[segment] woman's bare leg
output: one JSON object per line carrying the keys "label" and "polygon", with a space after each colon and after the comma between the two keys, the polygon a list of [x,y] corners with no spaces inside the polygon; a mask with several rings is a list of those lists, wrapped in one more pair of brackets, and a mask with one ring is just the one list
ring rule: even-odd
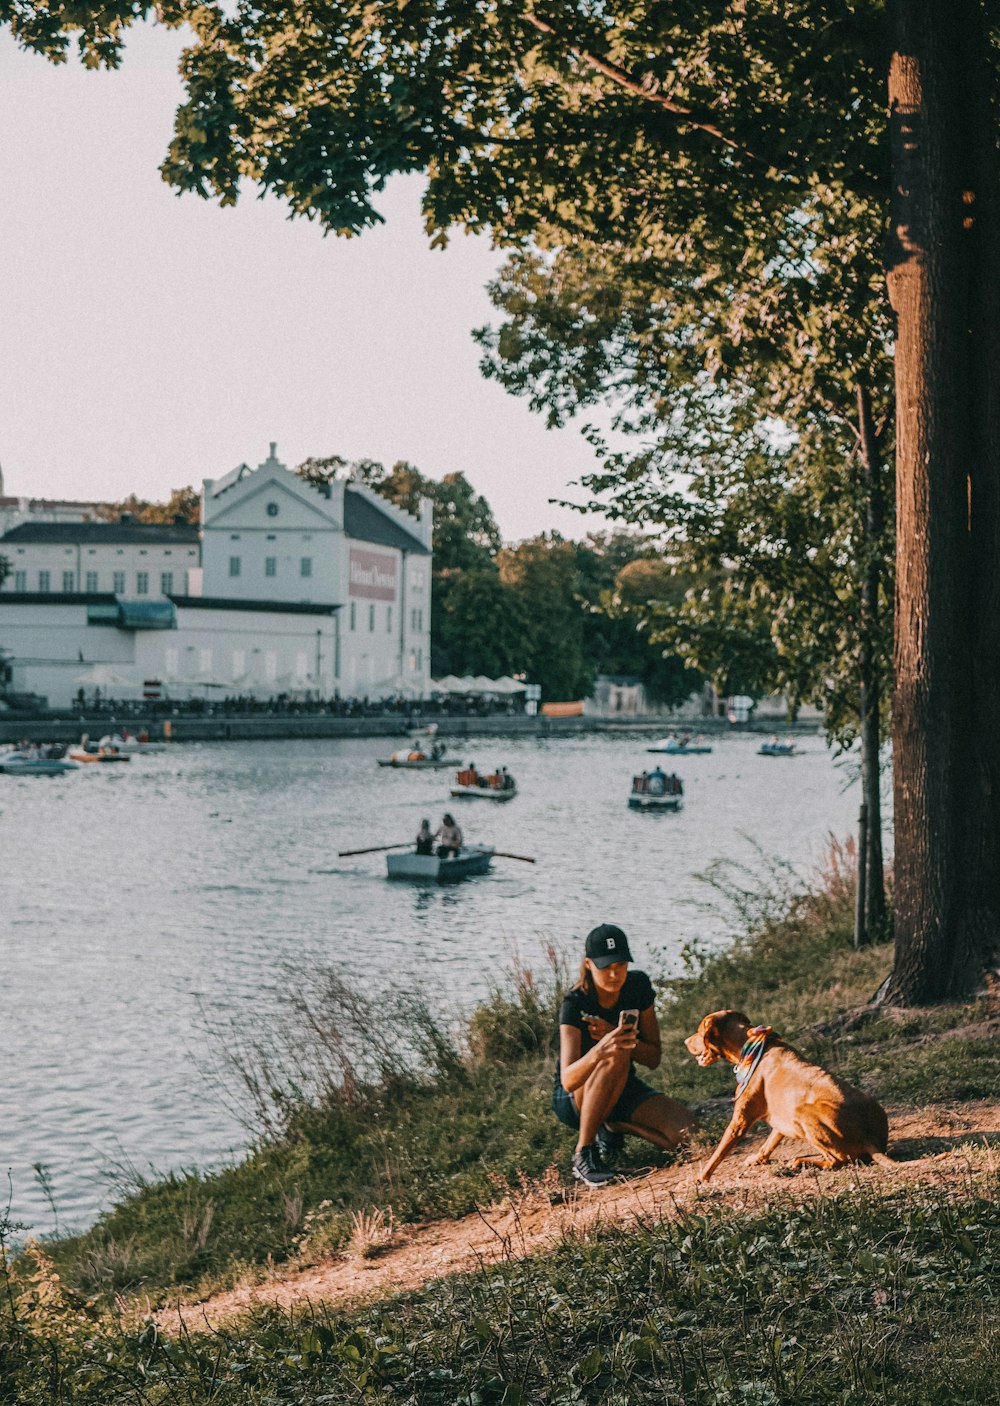
{"label": "woman's bare leg", "polygon": [[629,1051],[603,1061],[580,1089],[573,1093],[580,1115],[580,1126],[577,1150],[594,1142],[598,1130],[620,1097],[628,1077],[631,1062]]}
{"label": "woman's bare leg", "polygon": [[657,1095],[644,1101],[636,1107],[628,1121],[615,1121],[609,1125],[615,1130],[638,1136],[664,1150],[673,1150],[697,1127],[698,1121],[693,1111],[677,1101],[664,1095]]}

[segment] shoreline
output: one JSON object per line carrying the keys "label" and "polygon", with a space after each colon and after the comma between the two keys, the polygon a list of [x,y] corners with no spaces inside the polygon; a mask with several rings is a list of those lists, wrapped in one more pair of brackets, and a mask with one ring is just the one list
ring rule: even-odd
{"label": "shoreline", "polygon": [[820,720],[808,719],[791,723],[773,716],[734,726],[723,718],[627,717],[584,716],[571,717],[480,715],[430,715],[408,722],[400,715],[346,717],[327,714],[242,714],[180,715],[167,718],[148,713],[120,718],[105,714],[79,715],[71,719],[56,713],[14,717],[0,716],[0,747],[26,738],[39,742],[77,742],[84,731],[94,738],[123,725],[134,734],[146,728],[152,741],[168,737],[175,742],[361,738],[410,736],[433,721],[441,737],[493,736],[550,738],[602,733],[634,733],[654,735],[685,731],[709,735],[765,734],[814,735],[821,731]]}

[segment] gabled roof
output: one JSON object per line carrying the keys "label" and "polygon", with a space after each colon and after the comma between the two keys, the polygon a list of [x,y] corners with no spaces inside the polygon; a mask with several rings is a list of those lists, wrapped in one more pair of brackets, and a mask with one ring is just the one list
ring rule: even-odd
{"label": "gabled roof", "polygon": [[394,521],[364,496],[347,485],[344,494],[344,529],[347,536],[415,554],[430,555],[428,548],[416,537]]}
{"label": "gabled roof", "polygon": [[185,524],[86,522],[27,522],[14,527],[0,539],[5,544],[11,543],[108,544],[197,544],[199,540],[199,529],[197,525]]}

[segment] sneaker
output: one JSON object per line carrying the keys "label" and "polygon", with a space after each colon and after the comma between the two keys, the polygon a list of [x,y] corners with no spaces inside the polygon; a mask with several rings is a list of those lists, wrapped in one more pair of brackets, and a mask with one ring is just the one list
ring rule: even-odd
{"label": "sneaker", "polygon": [[586,1185],[593,1187],[601,1186],[615,1178],[615,1173],[604,1169],[601,1165],[595,1145],[591,1143],[575,1152],[572,1165],[573,1176]]}
{"label": "sneaker", "polygon": [[625,1135],[621,1132],[613,1130],[604,1122],[598,1129],[595,1140],[595,1144],[602,1161],[606,1163],[614,1159],[623,1152],[625,1144]]}

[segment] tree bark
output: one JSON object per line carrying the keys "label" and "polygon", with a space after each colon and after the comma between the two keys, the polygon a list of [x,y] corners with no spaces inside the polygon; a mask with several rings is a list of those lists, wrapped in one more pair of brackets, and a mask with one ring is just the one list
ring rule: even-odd
{"label": "tree bark", "polygon": [[986,669],[996,670],[997,657],[975,658],[997,627],[983,615],[995,598],[999,548],[995,516],[980,510],[996,487],[985,447],[995,433],[996,410],[982,405],[984,393],[996,394],[996,366],[980,363],[996,354],[971,334],[979,324],[977,264],[996,262],[986,229],[972,230],[977,184],[996,169],[993,125],[977,134],[989,138],[991,158],[975,145],[983,100],[971,79],[986,64],[986,34],[980,0],[896,0],[889,94],[894,189],[886,260],[889,295],[898,319],[896,354],[897,452],[897,563],[894,713],[896,957],[884,999],[902,1005],[960,997],[970,992],[1000,927],[995,878],[971,871],[996,850],[996,774],[980,761],[982,709],[975,693]]}
{"label": "tree bark", "polygon": [[864,543],[867,557],[861,598],[860,719],[861,781],[864,822],[859,829],[859,898],[855,936],[856,946],[866,945],[880,938],[885,924],[885,899],[880,782],[881,708],[881,679],[878,664],[878,641],[880,578],[880,554],[884,527],[878,450],[868,386],[861,380],[857,388],[859,439],[865,497]]}

